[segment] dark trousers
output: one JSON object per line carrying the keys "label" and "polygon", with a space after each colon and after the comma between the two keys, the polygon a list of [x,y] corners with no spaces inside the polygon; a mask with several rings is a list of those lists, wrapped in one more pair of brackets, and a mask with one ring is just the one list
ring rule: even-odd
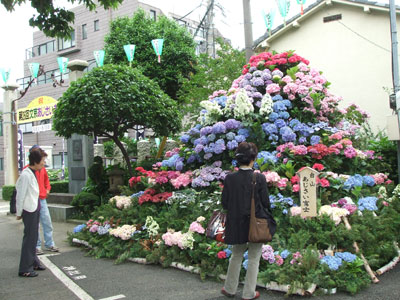
{"label": "dark trousers", "polygon": [[39,218],[40,209],[38,209],[34,212],[28,212],[24,210],[22,214],[22,218],[24,223],[24,234],[22,244],[21,255],[19,269],[19,273],[25,273],[32,272],[34,267],[40,266],[40,262],[36,254],[36,246],[38,238]]}

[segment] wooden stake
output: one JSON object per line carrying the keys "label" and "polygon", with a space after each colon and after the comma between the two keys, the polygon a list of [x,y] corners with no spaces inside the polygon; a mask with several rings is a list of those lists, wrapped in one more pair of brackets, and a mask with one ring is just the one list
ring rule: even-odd
{"label": "wooden stake", "polygon": [[164,136],[162,141],[159,147],[159,149],[156,157],[157,159],[160,158],[164,149],[166,144],[167,138],[168,137]]}

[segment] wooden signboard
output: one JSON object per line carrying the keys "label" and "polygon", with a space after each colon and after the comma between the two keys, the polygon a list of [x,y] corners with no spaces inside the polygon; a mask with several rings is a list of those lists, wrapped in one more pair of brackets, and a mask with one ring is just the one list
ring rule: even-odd
{"label": "wooden signboard", "polygon": [[316,196],[317,188],[316,179],[318,176],[319,172],[309,167],[306,167],[297,172],[297,173],[300,178],[300,191],[301,213],[301,217],[313,217],[317,216],[317,200]]}

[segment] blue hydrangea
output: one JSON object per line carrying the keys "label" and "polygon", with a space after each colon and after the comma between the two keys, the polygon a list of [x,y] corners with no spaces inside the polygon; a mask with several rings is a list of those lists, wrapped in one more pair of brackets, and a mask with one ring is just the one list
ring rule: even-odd
{"label": "blue hydrangea", "polygon": [[143,195],[144,193],[144,191],[140,191],[136,193],[135,193],[130,196],[132,198],[137,197],[137,198]]}
{"label": "blue hydrangea", "polygon": [[217,102],[221,107],[225,107],[226,105],[227,97],[225,96],[221,96],[216,98],[215,98],[211,101]]}
{"label": "blue hydrangea", "polygon": [[210,133],[207,137],[207,141],[210,142],[211,142],[215,141],[216,137],[216,135],[212,133],[211,135]]}
{"label": "blue hydrangea", "polygon": [[230,141],[235,139],[235,135],[236,136],[233,132],[230,132],[226,134],[226,135],[227,140],[231,140]]}
{"label": "blue hydrangea", "polygon": [[280,95],[276,95],[272,97],[272,100],[275,101],[279,101],[283,100],[282,96]]}
{"label": "blue hydrangea", "polygon": [[187,142],[189,141],[191,137],[187,134],[185,134],[180,137],[181,142],[185,143],[189,143]]}
{"label": "blue hydrangea", "polygon": [[223,250],[226,254],[226,257],[229,258],[231,256],[232,252],[229,248],[227,248]]}
{"label": "blue hydrangea", "polygon": [[365,210],[364,209],[372,211],[376,211],[378,209],[376,205],[376,203],[378,199],[375,197],[363,197],[365,198],[360,198],[358,201],[358,209],[361,211]]}
{"label": "blue hydrangea", "polygon": [[[188,134],[191,136],[197,136],[201,133],[200,132],[199,128],[195,127],[191,128],[188,132]],[[201,124],[200,127],[201,129]]]}
{"label": "blue hydrangea", "polygon": [[282,140],[286,142],[292,142],[296,140],[296,135],[292,130],[290,127],[286,126],[280,129],[280,132],[279,132],[282,137]]}
{"label": "blue hydrangea", "polygon": [[286,99],[282,100],[282,101],[287,108],[291,108],[292,106],[292,102],[289,100]]}
{"label": "blue hydrangea", "polygon": [[289,126],[292,128],[293,128],[298,125],[302,123],[297,119],[293,119],[289,122]]}
{"label": "blue hydrangea", "polygon": [[220,139],[215,142],[214,152],[217,154],[220,154],[226,149],[225,142],[223,139]]}
{"label": "blue hydrangea", "polygon": [[311,145],[315,145],[319,143],[320,141],[320,136],[314,135],[312,137],[311,135],[310,141]]}
{"label": "blue hydrangea", "polygon": [[180,154],[176,154],[172,156],[167,160],[163,160],[162,162],[162,166],[165,167],[174,168],[176,164],[176,162],[180,156],[178,155]]}
{"label": "blue hydrangea", "polygon": [[335,257],[337,257],[349,263],[350,263],[354,262],[357,258],[357,256],[356,255],[349,252],[336,252],[335,255]]}
{"label": "blue hydrangea", "polygon": [[286,249],[282,251],[280,255],[283,259],[285,259],[292,253]]}
{"label": "blue hydrangea", "polygon": [[348,178],[345,182],[343,186],[343,189],[348,190],[352,189],[355,187],[361,187],[363,184],[363,178],[361,175],[357,174],[355,174],[355,175]]}
{"label": "blue hydrangea", "polygon": [[248,259],[245,259],[242,264],[243,267],[246,271],[248,268]]}
{"label": "blue hydrangea", "polygon": [[86,226],[86,224],[79,224],[81,225],[76,225],[78,226],[74,227],[73,232],[76,233],[81,232]]}
{"label": "blue hydrangea", "polygon": [[238,130],[238,135],[242,135],[247,138],[248,136],[249,138],[249,130],[244,128]]}
{"label": "blue hydrangea", "polygon": [[278,113],[279,117],[279,118],[287,120],[287,118],[288,120],[290,116],[288,112],[286,111],[282,111]]}
{"label": "blue hydrangea", "polygon": [[243,255],[243,257],[246,261],[248,258],[248,250],[246,250]]}
{"label": "blue hydrangea", "polygon": [[287,108],[283,101],[276,101],[273,105],[273,110],[276,112],[283,111],[287,109]]}
{"label": "blue hydrangea", "polygon": [[243,135],[237,135],[235,138],[235,140],[239,143],[240,143],[246,140],[246,137]]}
{"label": "blue hydrangea", "polygon": [[257,156],[257,160],[262,158],[263,159],[263,163],[271,163],[275,164],[278,160],[278,158],[276,156],[277,151],[272,152],[264,151],[260,151]]}
{"label": "blue hydrangea", "polygon": [[282,128],[282,127],[286,126],[286,122],[282,119],[277,119],[274,123],[278,128]]}
{"label": "blue hydrangea", "polygon": [[298,139],[298,143],[300,144],[304,144],[307,140],[305,137],[301,137]]}
{"label": "blue hydrangea", "polygon": [[190,158],[187,159],[187,163],[190,164],[195,162],[197,158],[196,155],[192,155],[188,157]]}
{"label": "blue hydrangea", "polygon": [[203,152],[204,146],[201,144],[199,144],[195,146],[194,150],[196,153],[200,153],[202,150]]}
{"label": "blue hydrangea", "polygon": [[264,123],[263,125],[262,123],[262,128],[264,132],[268,135],[276,133],[278,133],[278,130],[276,125],[272,123]]}
{"label": "blue hydrangea", "polygon": [[178,160],[175,165],[175,169],[178,171],[181,171],[182,170],[184,165],[182,160]]}
{"label": "blue hydrangea", "polygon": [[210,143],[210,144],[205,146],[203,149],[204,152],[207,153],[213,153],[214,151],[215,143]]}
{"label": "blue hydrangea", "polygon": [[333,270],[338,270],[339,268],[342,264],[342,259],[338,257],[332,256],[325,256],[319,261],[323,264],[327,264],[330,269]]}
{"label": "blue hydrangea", "polygon": [[111,225],[107,224],[103,226],[99,226],[97,230],[97,232],[99,235],[103,235],[108,233],[110,226]]}
{"label": "blue hydrangea", "polygon": [[233,150],[237,148],[238,146],[238,142],[235,140],[231,140],[233,141],[228,141],[227,146],[227,147],[229,150]]}
{"label": "blue hydrangea", "polygon": [[373,177],[368,175],[364,176],[363,177],[363,183],[366,185],[371,187],[375,185],[375,181]]}
{"label": "blue hydrangea", "polygon": [[268,119],[272,122],[273,122],[279,118],[279,117],[278,113],[274,112],[273,112],[269,115]]}

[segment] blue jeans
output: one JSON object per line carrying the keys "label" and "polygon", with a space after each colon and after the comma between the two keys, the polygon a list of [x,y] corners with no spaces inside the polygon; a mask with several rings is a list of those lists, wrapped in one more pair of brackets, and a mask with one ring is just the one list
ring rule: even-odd
{"label": "blue jeans", "polygon": [[[40,199],[41,204],[40,215],[40,225],[41,225],[43,229],[43,233],[44,237],[45,247],[49,248],[53,246],[55,246],[53,239],[53,230],[51,218],[47,204],[47,203],[46,199]],[[37,243],[37,248],[41,248],[40,228],[39,227],[39,231]]]}

